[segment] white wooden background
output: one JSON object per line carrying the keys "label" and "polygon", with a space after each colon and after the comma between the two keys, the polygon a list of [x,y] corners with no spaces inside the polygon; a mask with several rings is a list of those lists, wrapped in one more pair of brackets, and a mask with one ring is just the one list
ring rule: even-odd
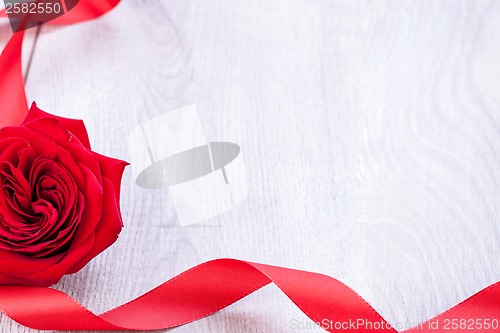
{"label": "white wooden background", "polygon": [[[500,2],[479,0],[349,1],[311,0],[211,0],[125,0],[113,12],[99,20],[75,26],[59,28],[44,26],[37,41],[27,87],[29,99],[37,101],[40,107],[55,114],[85,119],[95,151],[128,160],[126,138],[138,123],[184,104],[197,103],[208,138],[239,143],[245,153],[249,183],[249,198],[237,208],[213,220],[212,226],[178,227],[175,212],[167,191],[142,190],[135,185],[130,170],[124,175],[122,207],[126,227],[117,243],[76,275],[65,277],[57,286],[96,312],[105,311],[137,296],[190,267],[213,258],[230,257],[321,272],[344,281],[372,304],[390,323],[407,327],[432,317],[500,279],[500,89]],[[290,321],[309,321],[275,286],[268,286],[216,315],[172,332],[294,332]],[[1,315],[1,332],[31,332]],[[1,24],[1,43],[7,40],[9,27]],[[35,31],[31,31],[26,45],[29,52]]]}

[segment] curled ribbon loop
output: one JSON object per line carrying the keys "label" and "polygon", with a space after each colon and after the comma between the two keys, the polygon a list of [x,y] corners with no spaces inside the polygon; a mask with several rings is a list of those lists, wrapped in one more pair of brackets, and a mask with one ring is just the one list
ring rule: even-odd
{"label": "curled ribbon loop", "polygon": [[[272,282],[276,285],[311,319],[328,332],[394,333],[399,332],[383,319],[370,305],[351,289],[337,280],[321,274],[230,259],[218,259],[194,267],[130,302],[100,315],[94,314],[62,292],[48,288],[13,286],[0,286],[0,309],[12,319],[27,327],[43,330],[153,330],[173,328],[211,315]],[[473,321],[498,318],[500,314],[500,283],[497,283],[473,296],[459,305],[428,321],[403,332],[408,333],[450,332],[445,327],[446,320],[465,318]],[[457,328],[454,332],[462,333],[469,332],[467,328]]]}

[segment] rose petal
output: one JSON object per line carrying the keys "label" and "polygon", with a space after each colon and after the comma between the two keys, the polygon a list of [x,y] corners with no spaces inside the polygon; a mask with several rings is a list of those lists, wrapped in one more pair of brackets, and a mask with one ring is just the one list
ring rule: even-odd
{"label": "rose petal", "polygon": [[75,273],[85,266],[90,260],[99,254],[115,242],[118,238],[118,236],[122,228],[123,224],[119,208],[119,203],[115,200],[116,196],[114,187],[111,181],[105,178],[103,180],[105,197],[104,195],[104,201],[103,214],[101,220],[95,230],[95,237],[94,242],[95,244],[91,251],[87,254],[69,269],[68,273],[71,274]]}
{"label": "rose petal", "polygon": [[102,219],[103,210],[104,190],[103,186],[91,171],[84,164],[80,164],[81,171],[84,174],[86,185],[85,189],[81,189],[83,195],[85,200],[83,213],[78,229],[71,246],[68,252],[71,252],[72,248],[76,247],[93,233],[100,220]]}
{"label": "rose petal", "polygon": [[125,167],[129,165],[129,163],[121,160],[108,157],[94,152],[94,154],[97,158],[99,163],[102,174],[102,176],[110,180],[115,190],[116,200],[119,204],[120,200],[120,193],[121,185],[123,174]]}
{"label": "rose petal", "polygon": [[[41,268],[40,262],[48,263],[41,269],[32,270],[26,269],[23,272],[8,272],[3,270],[3,261],[0,259],[0,285],[5,284],[32,285],[46,287],[56,283],[68,272],[69,268],[83,256],[90,251],[94,243],[91,241],[83,244],[72,252],[65,255],[66,256],[61,255],[45,259],[40,259],[34,260],[31,258],[24,260],[24,268],[29,267],[32,265]],[[9,262],[19,263],[16,258],[11,256],[5,260]],[[0,250],[0,258],[3,257],[3,252]]]}
{"label": "rose petal", "polygon": [[[44,270],[52,266],[64,257],[64,253],[53,257],[47,258],[41,258],[34,260],[31,257],[10,251],[0,250],[0,272],[11,276],[22,275],[26,273],[36,272]],[[0,284],[2,284],[1,280]]]}
{"label": "rose petal", "polygon": [[87,131],[83,121],[81,120],[74,119],[55,116],[45,112],[38,108],[34,101],[22,125],[24,125],[34,120],[47,117],[52,118],[56,118],[61,124],[65,128],[75,135],[78,139],[86,148],[91,149],[90,143]]}

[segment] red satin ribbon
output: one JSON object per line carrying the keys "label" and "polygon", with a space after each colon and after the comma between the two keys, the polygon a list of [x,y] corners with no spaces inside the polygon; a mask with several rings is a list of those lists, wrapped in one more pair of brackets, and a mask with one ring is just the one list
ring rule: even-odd
{"label": "red satin ribbon", "polygon": [[27,114],[28,109],[24,86],[24,81],[22,73],[21,54],[24,33],[20,32],[13,35],[0,56],[0,128],[11,125],[19,125]]}
{"label": "red satin ribbon", "polygon": [[[229,259],[219,259],[199,265],[181,274],[131,302],[99,315],[94,314],[62,292],[49,288],[14,286],[0,286],[0,310],[15,321],[30,328],[46,330],[154,330],[171,328],[191,322],[207,316],[224,308],[268,284],[273,282],[312,320],[329,332],[397,332],[365,301],[351,289],[337,280],[320,274]],[[453,308],[426,322],[404,332],[409,333],[454,332],[463,333],[500,331],[494,323],[500,319],[500,282],[481,291]],[[21,63],[21,50],[24,33],[20,32],[13,35],[0,57],[0,127],[20,124],[27,112],[27,107]],[[71,24],[93,19],[104,14],[116,6],[120,0],[81,0],[75,8],[49,24]]]}
{"label": "red satin ribbon", "polygon": [[[28,105],[25,92],[21,59],[22,45],[24,36],[24,32],[18,32],[13,35],[0,56],[0,127],[19,125],[27,114],[28,110]],[[80,0],[78,4],[72,9],[62,16],[51,21],[45,24],[60,25],[73,24],[95,19],[103,15],[112,9],[118,4],[120,0]],[[6,17],[5,9],[0,12],[0,17]]]}
{"label": "red satin ribbon", "polygon": [[[360,332],[365,333],[388,332],[397,332],[365,301],[351,289],[333,278],[320,274],[230,259],[218,259],[197,266],[177,276],[149,292],[130,302],[100,315],[94,314],[62,292],[49,288],[14,286],[0,286],[0,309],[12,319],[27,327],[44,330],[155,330],[176,327],[200,319],[220,310],[272,282],[278,286],[311,320],[330,332]],[[496,283],[439,316],[404,332],[408,333],[425,332],[471,332],[467,328],[452,330],[445,328],[448,320],[450,328],[454,319],[468,320],[467,324],[482,322],[486,319],[491,320],[500,318],[500,283]],[[479,330],[475,330],[479,332],[494,332],[499,330]]]}

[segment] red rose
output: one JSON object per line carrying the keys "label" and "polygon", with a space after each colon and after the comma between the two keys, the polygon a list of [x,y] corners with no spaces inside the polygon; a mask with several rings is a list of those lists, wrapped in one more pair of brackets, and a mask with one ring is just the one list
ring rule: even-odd
{"label": "red rose", "polygon": [[87,133],[83,121],[57,117],[43,112],[33,104],[22,126],[0,128],[0,284],[18,284],[48,286],[58,282],[63,275],[77,272],[98,254],[115,242],[123,226],[119,206],[120,184],[126,162],[103,156],[91,151]]}

